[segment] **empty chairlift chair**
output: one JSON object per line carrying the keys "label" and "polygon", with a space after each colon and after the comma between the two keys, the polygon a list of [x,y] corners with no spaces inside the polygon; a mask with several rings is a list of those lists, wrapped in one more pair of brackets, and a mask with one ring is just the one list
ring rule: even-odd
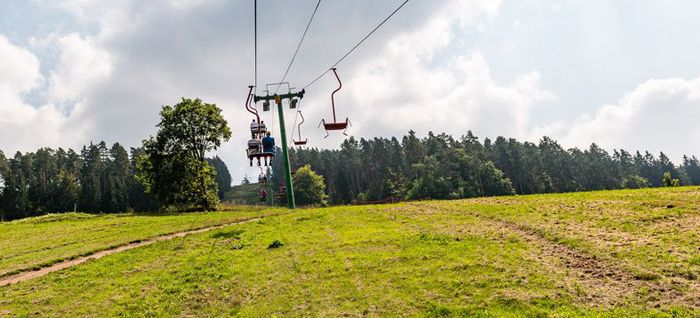
{"label": "empty chairlift chair", "polygon": [[331,98],[332,102],[332,106],[333,122],[327,122],[324,120],[322,120],[319,126],[322,124],[327,133],[324,138],[329,137],[329,131],[342,130],[344,135],[347,135],[346,132],[347,129],[350,124],[348,117],[345,122],[339,122],[337,121],[335,105],[334,98],[334,94],[339,91],[342,87],[342,83],[336,71],[336,68],[331,68],[339,84],[339,87],[333,91]]}
{"label": "empty chairlift chair", "polygon": [[297,127],[298,133],[298,140],[293,140],[294,145],[299,146],[307,145],[308,139],[306,139],[302,140],[301,137],[300,127],[304,122],[305,121],[302,113],[300,112],[302,111],[298,111],[298,115],[299,114],[301,118],[301,122],[298,125],[298,129]]}

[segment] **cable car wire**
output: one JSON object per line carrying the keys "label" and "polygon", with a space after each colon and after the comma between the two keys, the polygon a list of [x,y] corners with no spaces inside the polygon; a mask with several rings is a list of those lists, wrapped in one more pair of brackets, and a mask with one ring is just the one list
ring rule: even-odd
{"label": "cable car wire", "polygon": [[254,0],[254,94],[257,94],[257,0]]}
{"label": "cable car wire", "polygon": [[330,70],[338,65],[365,41],[372,35],[392,17],[411,0],[406,0],[399,6],[388,16],[369,33],[335,63],[325,71],[302,88],[305,89],[312,85],[329,72]]}
{"label": "cable car wire", "polygon": [[300,49],[309,29],[312,22],[316,14],[322,0],[318,0],[318,1],[308,22],[300,40],[297,46],[289,64],[286,69],[283,76],[274,92],[276,94],[287,76],[291,68]]}
{"label": "cable car wire", "polygon": [[[291,134],[292,138],[290,144],[289,142],[289,147],[292,147],[294,138],[294,134],[296,129],[296,125],[298,117],[299,112],[301,111],[300,108],[299,106],[295,115],[294,123],[293,124],[293,128]],[[301,103],[302,102],[298,103],[301,104]]]}

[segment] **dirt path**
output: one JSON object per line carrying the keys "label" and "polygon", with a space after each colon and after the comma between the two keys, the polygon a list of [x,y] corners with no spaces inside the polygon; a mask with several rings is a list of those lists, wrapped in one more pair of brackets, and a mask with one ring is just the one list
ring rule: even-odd
{"label": "dirt path", "polygon": [[132,249],[152,244],[158,242],[165,241],[193,234],[201,233],[222,228],[233,225],[253,222],[262,219],[262,217],[249,219],[192,230],[162,235],[141,241],[127,244],[113,248],[100,251],[73,259],[60,262],[37,270],[24,272],[2,278],[0,278],[0,287],[5,286],[40,277],[45,275],[81,264],[87,261],[101,258],[110,255]]}

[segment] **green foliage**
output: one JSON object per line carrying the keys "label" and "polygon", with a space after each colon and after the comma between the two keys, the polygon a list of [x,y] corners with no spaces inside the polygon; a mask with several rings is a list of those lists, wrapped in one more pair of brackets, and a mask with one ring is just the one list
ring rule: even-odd
{"label": "green foliage", "polygon": [[[73,209],[74,204],[79,201],[81,180],[82,176],[80,170],[82,163],[81,157],[72,150],[42,148],[33,153],[15,153],[15,158],[0,160],[0,172],[3,190],[0,195],[0,218],[13,219],[55,212],[65,212]],[[85,185],[89,184],[86,179]]]}
{"label": "green foliage", "polygon": [[650,186],[650,184],[648,180],[647,179],[637,175],[632,175],[624,178],[623,179],[621,187],[625,189],[637,189],[646,188]]}
{"label": "green foliage", "polygon": [[231,137],[231,132],[217,105],[204,103],[199,99],[184,99],[174,106],[164,106],[161,111],[161,121],[157,126],[159,130],[155,137],[143,141],[144,154],[137,161],[137,180],[143,185],[146,192],[155,196],[160,203],[168,206],[183,207],[197,206],[205,210],[211,210],[219,201],[219,196],[215,169],[205,159],[206,152],[217,148]]}
{"label": "green foliage", "polygon": [[[390,201],[396,199],[449,199],[512,194],[528,194],[630,188],[658,187],[663,186],[663,172],[669,171],[679,184],[700,185],[700,163],[695,156],[685,157],[682,166],[675,166],[663,152],[656,157],[648,152],[629,152],[618,148],[611,154],[594,143],[584,151],[576,148],[565,149],[553,139],[544,136],[538,143],[520,142],[511,138],[498,137],[493,142],[488,138],[481,141],[469,131],[458,139],[448,135],[429,132],[425,138],[419,138],[413,130],[400,140],[396,138],[346,139],[338,150],[296,149],[292,152],[292,165],[297,168],[311,163],[317,172],[325,178],[330,202],[334,204],[346,204],[354,202],[367,202]],[[278,180],[282,170],[280,165],[273,167],[273,180]]]}
{"label": "green foliage", "polygon": [[663,183],[665,187],[676,187],[680,186],[680,180],[678,179],[674,179],[672,176],[671,172],[667,171],[663,173]]}
{"label": "green foliage", "polygon": [[217,156],[207,160],[211,166],[215,169],[216,175],[215,179],[218,187],[218,195],[220,200],[224,200],[224,194],[231,190],[232,184],[232,179],[229,171],[225,163]]}
{"label": "green foliage", "polygon": [[156,148],[148,141],[143,144],[146,152],[151,154],[140,157],[137,161],[137,179],[143,186],[146,192],[155,196],[160,203],[166,206],[172,206],[185,209],[196,205],[205,210],[213,208],[218,202],[218,191],[215,179],[215,169],[205,161],[201,161],[186,155],[174,156],[158,154]]}
{"label": "green foliage", "polygon": [[673,181],[672,176],[670,172],[666,171],[663,175],[663,182],[664,186],[668,187],[672,186]]}
{"label": "green foliage", "polygon": [[323,177],[319,175],[311,169],[310,165],[307,165],[300,168],[298,168],[293,178],[294,188],[294,195],[296,203],[300,205],[319,205],[326,206],[328,197],[325,193],[326,186]]}
{"label": "green foliage", "polygon": [[490,161],[482,164],[480,171],[480,178],[481,194],[485,196],[504,195],[514,195],[515,191],[513,188],[511,180]]}

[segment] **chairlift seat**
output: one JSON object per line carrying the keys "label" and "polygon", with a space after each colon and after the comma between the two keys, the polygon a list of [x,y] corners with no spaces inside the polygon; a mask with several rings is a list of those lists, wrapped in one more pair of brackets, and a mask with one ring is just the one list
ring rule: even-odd
{"label": "chairlift seat", "polygon": [[274,153],[270,152],[249,151],[248,151],[248,157],[251,158],[259,158],[270,157],[274,157]]}
{"label": "chairlift seat", "polygon": [[308,140],[308,139],[304,140],[298,140],[300,141],[295,140],[293,141],[294,145],[300,146],[305,145],[307,144]]}
{"label": "chairlift seat", "polygon": [[347,120],[346,122],[328,123],[323,123],[325,130],[344,130],[347,128],[348,124]]}
{"label": "chairlift seat", "polygon": [[248,147],[249,149],[260,148],[261,146],[262,145],[260,140],[258,139],[252,139],[248,141]]}

